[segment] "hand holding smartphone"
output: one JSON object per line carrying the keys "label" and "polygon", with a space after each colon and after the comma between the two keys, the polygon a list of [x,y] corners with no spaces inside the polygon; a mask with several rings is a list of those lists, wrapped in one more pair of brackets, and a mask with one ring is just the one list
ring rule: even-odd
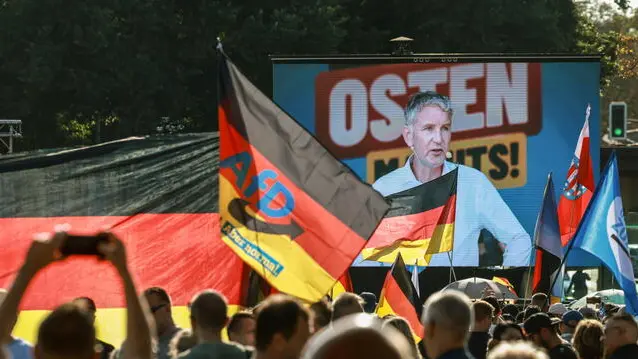
{"label": "hand holding smartphone", "polygon": [[100,243],[108,242],[108,234],[100,234],[91,236],[83,235],[75,235],[67,234],[64,242],[60,248],[61,254],[65,257],[72,255],[83,255],[96,256],[101,259],[104,259],[104,255],[99,249]]}

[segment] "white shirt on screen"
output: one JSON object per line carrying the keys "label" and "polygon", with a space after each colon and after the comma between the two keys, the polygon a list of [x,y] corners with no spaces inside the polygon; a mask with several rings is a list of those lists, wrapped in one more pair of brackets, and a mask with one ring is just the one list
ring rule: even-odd
{"label": "white shirt on screen", "polygon": [[[444,161],[443,175],[458,167],[457,192],[456,213],[454,231],[454,245],[452,254],[454,266],[479,266],[479,252],[478,241],[481,230],[485,229],[492,233],[497,240],[506,246],[503,256],[503,266],[529,266],[532,246],[530,237],[519,222],[493,185],[482,172],[470,167]],[[405,165],[381,177],[373,184],[373,188],[385,196],[413,188],[422,184],[414,175],[410,166],[411,156]],[[450,261],[447,253],[438,253],[431,258],[430,266],[450,266]]]}

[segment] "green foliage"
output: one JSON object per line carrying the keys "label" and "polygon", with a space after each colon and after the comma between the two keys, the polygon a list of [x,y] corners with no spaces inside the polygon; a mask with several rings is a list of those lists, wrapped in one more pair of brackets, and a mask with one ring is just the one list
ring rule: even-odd
{"label": "green foliage", "polygon": [[[272,88],[269,54],[387,53],[391,51],[389,38],[402,35],[414,38],[413,49],[417,52],[469,52],[604,53],[603,73],[606,82],[632,65],[621,61],[629,56],[621,50],[627,41],[620,28],[604,28],[591,14],[600,14],[601,10],[588,2],[579,8],[570,0],[505,0],[455,1],[454,5],[434,0],[411,2],[396,0],[278,0],[266,1],[196,0],[176,2],[157,0],[8,0],[0,2],[0,117],[22,119],[25,138],[17,143],[25,149],[92,143],[130,136],[166,132],[216,130],[216,38],[222,36],[225,50],[242,70],[269,96]],[[617,0],[618,8],[602,12],[614,20],[627,4],[625,0]]]}

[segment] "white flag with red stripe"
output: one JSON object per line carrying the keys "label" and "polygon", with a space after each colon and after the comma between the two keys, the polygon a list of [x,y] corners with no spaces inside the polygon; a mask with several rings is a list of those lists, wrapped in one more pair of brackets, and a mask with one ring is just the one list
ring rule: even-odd
{"label": "white flag with red stripe", "polygon": [[575,151],[560,198],[558,206],[558,212],[562,245],[566,246],[573,237],[588,205],[592,197],[594,189],[594,183],[593,168],[590,153],[590,147],[589,118],[591,107],[588,105],[585,122],[581,131]]}

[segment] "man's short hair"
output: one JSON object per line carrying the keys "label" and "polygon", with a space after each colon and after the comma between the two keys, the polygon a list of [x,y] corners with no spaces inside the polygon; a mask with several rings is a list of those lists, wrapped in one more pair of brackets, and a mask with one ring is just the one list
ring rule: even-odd
{"label": "man's short hair", "polygon": [[456,339],[465,339],[469,333],[469,330],[474,321],[474,316],[469,298],[465,294],[454,291],[440,291],[430,296],[424,304],[422,319],[423,325],[435,324],[443,327],[456,333],[458,338]]}
{"label": "man's short hair", "polygon": [[86,302],[87,304],[87,308],[92,311],[95,312],[97,311],[96,305],[94,301],[89,297],[83,296],[85,297],[78,297],[76,298],[71,302],[76,303],[82,301]]}
{"label": "man's short hair", "polygon": [[507,304],[501,309],[502,314],[508,314],[515,318],[517,317],[520,311],[517,305],[513,304]]}
{"label": "man's short hair", "polygon": [[617,321],[621,321],[627,323],[631,326],[638,331],[638,324],[632,315],[625,313],[618,313],[609,317],[608,321],[611,320]]}
{"label": "man's short hair", "polygon": [[534,305],[529,305],[524,311],[523,321],[527,320],[529,318],[533,315],[539,313],[541,313],[541,309],[538,306]]}
{"label": "man's short hair", "polygon": [[450,99],[446,96],[433,91],[427,91],[425,92],[419,92],[411,96],[409,99],[404,112],[406,126],[413,124],[419,112],[423,110],[424,107],[429,106],[437,106],[443,111],[449,113],[451,119],[454,112]]}
{"label": "man's short hair", "polygon": [[498,300],[495,296],[488,296],[484,298],[481,299],[484,301],[490,304],[494,309],[494,315],[498,315],[501,314],[501,306]]}
{"label": "man's short hair", "polygon": [[547,303],[548,296],[544,293],[535,293],[532,297],[531,299],[533,304],[536,305],[538,305],[541,310]]}
{"label": "man's short hair", "polygon": [[48,356],[63,357],[83,358],[92,359],[95,354],[94,346],[96,338],[95,335],[95,328],[88,312],[76,305],[69,303],[60,306],[48,315],[40,325],[38,332],[37,347]]}
{"label": "man's short hair", "polygon": [[203,329],[212,330],[222,330],[226,324],[227,320],[227,301],[225,297],[217,291],[211,290],[205,290],[195,295],[195,296],[191,301],[190,309],[191,313],[191,318],[195,320],[197,326]]}
{"label": "man's short hair", "polygon": [[326,299],[322,298],[320,301],[313,303],[310,307],[310,309],[313,314],[313,318],[314,322],[318,327],[322,328],[328,326],[330,323],[332,315],[332,309],[330,305]]}
{"label": "man's short hair", "polygon": [[295,299],[289,296],[278,294],[269,297],[260,304],[256,312],[256,327],[255,348],[259,351],[266,351],[276,334],[281,334],[284,338],[289,339],[293,336],[296,331],[299,317],[308,322],[310,317],[308,310],[300,303]]}
{"label": "man's short hair", "polygon": [[247,319],[254,319],[254,316],[252,312],[248,311],[242,311],[235,313],[231,318],[227,327],[227,331],[230,332],[234,333],[239,332],[241,328],[241,324],[242,320]]}
{"label": "man's short hair", "polygon": [[341,294],[333,301],[332,306],[332,321],[334,321],[348,315],[357,313],[364,312],[363,306],[366,302],[358,295],[350,292],[346,292]]}
{"label": "man's short hair", "polygon": [[490,321],[493,318],[495,310],[491,304],[486,301],[482,300],[478,300],[472,304],[472,308],[475,316],[475,321],[482,321],[489,317]]}
{"label": "man's short hair", "polygon": [[171,305],[171,299],[167,292],[163,288],[157,287],[153,287],[146,289],[143,293],[144,296],[147,297],[151,295],[155,295],[157,296],[163,301]]}

